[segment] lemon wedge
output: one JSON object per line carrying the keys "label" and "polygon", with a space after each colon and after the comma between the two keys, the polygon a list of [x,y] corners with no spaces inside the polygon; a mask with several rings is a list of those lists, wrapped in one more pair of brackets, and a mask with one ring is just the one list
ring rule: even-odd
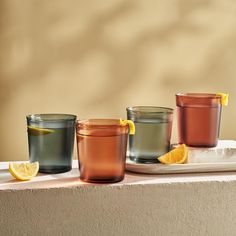
{"label": "lemon wedge", "polygon": [[133,121],[131,120],[124,120],[120,119],[120,124],[123,125],[127,125],[128,123],[129,127],[129,133],[130,135],[134,135],[135,133],[135,126]]}
{"label": "lemon wedge", "polygon": [[157,158],[161,163],[166,164],[182,164],[187,162],[188,156],[188,149],[184,143],[176,148],[165,154],[164,155]]}
{"label": "lemon wedge", "polygon": [[17,178],[16,179],[24,181],[29,180],[36,176],[39,170],[39,163],[37,162],[33,162],[35,163],[10,163],[9,166],[9,171],[13,177]]}
{"label": "lemon wedge", "polygon": [[221,105],[223,106],[227,106],[228,104],[228,100],[229,94],[223,93],[217,93],[215,94],[221,96]]}
{"label": "lemon wedge", "polygon": [[37,127],[28,126],[27,129],[28,127],[28,131],[29,135],[35,136],[44,135],[55,132],[54,130],[50,129],[37,128]]}

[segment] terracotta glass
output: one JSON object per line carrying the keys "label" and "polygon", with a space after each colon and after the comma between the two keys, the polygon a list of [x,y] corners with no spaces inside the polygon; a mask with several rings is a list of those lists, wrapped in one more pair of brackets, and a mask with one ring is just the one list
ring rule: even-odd
{"label": "terracotta glass", "polygon": [[217,145],[219,134],[220,127],[221,109],[221,97],[215,94],[193,93],[188,93],[184,94],[180,93],[176,95],[177,113],[178,125],[178,129],[179,143],[184,143],[189,146],[200,147],[213,147]]}
{"label": "terracotta glass", "polygon": [[88,182],[93,182],[97,183],[102,182],[116,182],[121,181],[124,177],[126,154],[128,133],[129,129],[129,125],[120,125],[120,121],[115,119],[89,119],[91,120],[77,121],[77,142],[80,176],[81,180]]}

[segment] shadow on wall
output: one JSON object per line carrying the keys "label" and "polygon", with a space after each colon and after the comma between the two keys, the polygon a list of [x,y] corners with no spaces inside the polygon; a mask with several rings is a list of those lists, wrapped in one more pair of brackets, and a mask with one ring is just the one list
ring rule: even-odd
{"label": "shadow on wall", "polygon": [[[101,33],[106,23],[118,17],[122,17],[122,14],[126,12],[133,5],[124,3],[108,12],[103,13],[91,20],[82,34],[74,32],[72,37],[58,44],[54,38],[50,38],[49,32],[53,32],[57,26],[58,22],[62,21],[70,15],[63,14],[43,19],[47,13],[49,4],[41,2],[28,2],[27,10],[23,10],[28,14],[24,18],[23,22],[14,22],[17,18],[11,11],[11,3],[6,1],[1,3],[1,8],[5,14],[1,14],[2,22],[7,20],[12,30],[8,30],[1,27],[4,36],[1,45],[1,51],[3,51],[3,55],[7,56],[8,61],[2,58],[1,79],[1,88],[5,89],[0,93],[9,99],[2,101],[5,107],[7,102],[11,102],[11,98],[14,99],[14,92],[27,86],[32,83],[37,91],[37,85],[44,83],[46,84],[47,76],[56,65],[64,67],[79,63],[91,55],[97,50],[102,52],[110,57],[110,62],[112,81],[112,87],[108,83],[109,92],[104,87],[105,93],[105,99],[110,98],[121,89],[125,89],[125,83],[119,83],[119,80],[125,79],[132,79],[131,75],[136,73],[136,69],[131,71],[132,67],[140,68],[137,63],[136,56],[127,52],[131,60],[127,60],[123,50],[117,50],[108,44]],[[86,85],[86,78],[78,78],[78,80],[71,83],[80,85],[80,82]],[[96,93],[92,98],[92,102],[96,101]],[[13,71],[8,64],[9,62],[13,64]],[[16,24],[20,24],[17,29],[14,28]],[[72,80],[67,78],[64,82]],[[118,86],[113,86],[116,81]],[[23,13],[17,16],[22,17]],[[125,69],[126,66],[130,69]],[[55,83],[55,90],[57,86]],[[77,78],[73,78],[75,81]]]}
{"label": "shadow on wall", "polygon": [[[125,107],[129,105],[144,105],[175,106],[174,94],[179,91],[229,91],[234,96],[235,77],[236,73],[234,62],[236,58],[236,48],[235,44],[236,32],[234,25],[236,18],[235,10],[236,6],[234,2],[222,4],[220,0],[216,1],[198,1],[188,0],[167,2],[159,1],[152,1],[148,4],[140,0],[134,1],[62,1],[58,2],[50,1],[34,1],[14,2],[5,0],[0,2],[0,56],[0,87],[1,123],[0,146],[2,159],[27,159],[27,143],[25,125],[25,115],[31,113],[58,112],[79,114],[79,117],[118,117],[125,116]],[[233,138],[231,126],[232,120],[227,112],[222,135]],[[174,128],[174,137],[176,132]]]}

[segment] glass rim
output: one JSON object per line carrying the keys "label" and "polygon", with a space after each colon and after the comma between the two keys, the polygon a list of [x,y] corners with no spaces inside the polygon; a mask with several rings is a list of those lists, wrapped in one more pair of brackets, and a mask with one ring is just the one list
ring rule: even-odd
{"label": "glass rim", "polygon": [[[114,119],[100,118],[97,118],[93,119],[87,119],[77,120],[76,122],[76,126],[83,128],[98,128],[100,129],[113,128],[128,127],[128,124],[122,125],[124,124],[120,124],[120,120],[118,119]],[[110,125],[109,123],[110,121]],[[95,123],[92,123],[93,122]]]}
{"label": "glass rim", "polygon": [[204,99],[208,98],[211,99],[219,99],[217,98],[221,99],[221,96],[214,93],[176,93],[176,95],[175,93],[176,97],[185,97],[189,98]]}
{"label": "glass rim", "polygon": [[[37,114],[31,114],[26,116],[26,117],[28,121],[39,122],[60,122],[71,121],[75,121],[77,117],[76,115],[60,113],[41,113]],[[42,117],[44,116],[48,116],[48,118],[46,119]],[[57,116],[58,116],[58,118],[54,118]],[[52,116],[52,118],[49,117]]]}
{"label": "glass rim", "polygon": [[[142,113],[161,114],[165,113],[166,114],[172,114],[174,110],[174,109],[167,107],[151,106],[133,106],[131,107],[127,107],[126,110],[130,112],[136,113],[140,112]],[[150,110],[153,109],[153,111]]]}

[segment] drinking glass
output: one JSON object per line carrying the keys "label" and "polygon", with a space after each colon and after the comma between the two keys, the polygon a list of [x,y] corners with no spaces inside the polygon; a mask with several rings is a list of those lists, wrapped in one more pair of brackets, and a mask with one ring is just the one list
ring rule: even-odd
{"label": "drinking glass", "polygon": [[82,120],[77,122],[76,130],[77,136],[77,141],[78,155],[80,174],[80,179],[87,182],[104,183],[113,182],[117,182],[123,180],[124,176],[125,165],[127,144],[127,140],[129,129],[129,125],[121,125],[119,119],[91,119],[87,120]]}
{"label": "drinking glass", "polygon": [[141,163],[158,163],[157,157],[161,156],[170,150],[170,144],[172,125],[173,113],[173,109],[164,107],[146,106],[136,106],[134,107],[127,107],[127,117],[134,122],[136,131],[134,135],[129,135],[129,155],[130,159],[136,162]]}
{"label": "drinking glass", "polygon": [[222,106],[221,103],[221,95],[202,93],[177,93],[176,96],[177,113],[178,125],[178,138],[179,143],[184,143],[189,146],[198,147],[213,147],[217,145],[218,141],[220,127],[221,111]]}
{"label": "drinking glass", "polygon": [[60,173],[69,171],[72,167],[72,158],[74,142],[75,123],[76,117],[75,115],[61,114],[35,114],[33,115],[29,115],[25,118],[27,118],[29,154],[30,163],[31,162],[39,161],[39,171],[45,173]]}

